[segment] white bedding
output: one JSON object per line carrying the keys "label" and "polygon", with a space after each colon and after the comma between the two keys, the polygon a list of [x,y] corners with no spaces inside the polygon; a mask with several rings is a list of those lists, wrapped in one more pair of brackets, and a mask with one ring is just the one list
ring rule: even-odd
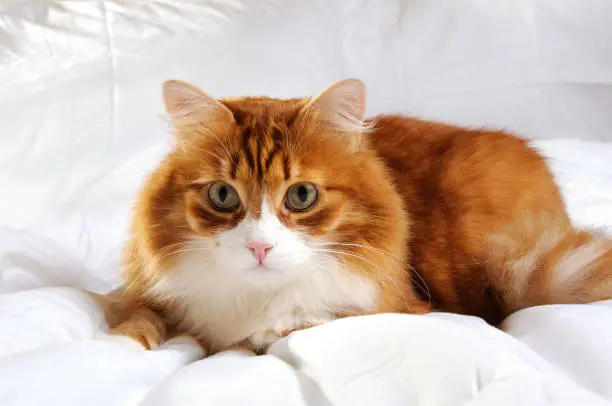
{"label": "white bedding", "polygon": [[[5,227],[0,228],[0,271],[3,294],[0,301],[0,404],[19,405],[255,405],[475,405],[612,405],[612,301],[580,306],[549,306],[525,310],[510,317],[504,324],[506,335],[475,318],[446,314],[422,316],[384,315],[342,320],[295,334],[273,346],[268,355],[259,357],[243,352],[226,352],[203,360],[200,348],[186,337],[175,339],[154,352],[129,349],[100,339],[106,327],[96,303],[78,287],[101,291],[111,288],[81,261],[49,240]],[[612,225],[612,166],[604,164],[612,159],[612,148],[606,144],[569,141],[540,142],[539,146],[550,158],[576,221],[582,224]]]}
{"label": "white bedding", "polygon": [[4,0],[0,2],[0,343],[0,405],[307,405],[311,406],[362,405],[612,405],[612,302],[578,306],[550,306],[525,310],[507,319],[504,334],[473,318],[440,314],[421,317],[390,315],[345,320],[294,334],[274,347],[266,357],[232,351],[199,361],[201,352],[189,339],[178,339],[153,352],[134,351],[96,338],[106,330],[99,310],[82,288],[103,293],[117,284],[119,251],[124,241],[131,202],[144,177],[168,147],[169,135],[159,95],[162,81],[171,78],[193,81],[217,96],[260,94],[287,97],[314,94],[337,79],[358,76],[368,85],[368,113],[401,112],[468,125],[504,127],[536,140],[551,162],[568,203],[569,211],[578,224],[612,227],[612,43],[610,35],[612,4],[609,0],[439,0],[158,0],[154,1]]}

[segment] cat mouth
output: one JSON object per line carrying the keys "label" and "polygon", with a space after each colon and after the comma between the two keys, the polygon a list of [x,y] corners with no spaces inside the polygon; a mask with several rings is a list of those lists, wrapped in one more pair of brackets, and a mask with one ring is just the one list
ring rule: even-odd
{"label": "cat mouth", "polygon": [[269,266],[265,264],[257,264],[247,268],[246,267],[246,271],[253,272],[277,272],[277,270],[272,268]]}
{"label": "cat mouth", "polygon": [[243,272],[243,277],[247,283],[255,286],[266,287],[274,286],[287,280],[291,273],[284,272],[280,269],[264,265],[253,265],[253,266],[245,268]]}

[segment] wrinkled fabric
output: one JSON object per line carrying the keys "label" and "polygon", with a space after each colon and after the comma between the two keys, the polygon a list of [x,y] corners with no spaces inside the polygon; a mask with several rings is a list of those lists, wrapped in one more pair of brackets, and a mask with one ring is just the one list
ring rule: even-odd
{"label": "wrinkled fabric", "polygon": [[[197,343],[187,337],[173,338],[154,351],[127,348],[103,339],[107,326],[99,306],[91,296],[77,287],[53,286],[53,282],[78,285],[91,283],[91,274],[84,266],[64,252],[56,251],[51,259],[48,242],[33,235],[26,237],[12,229],[0,228],[0,242],[14,237],[19,243],[0,253],[4,290],[0,303],[0,398],[2,405],[159,405],[295,405],[299,406],[344,405],[512,405],[612,405],[612,394],[609,383],[612,374],[612,301],[583,305],[542,306],[516,313],[503,324],[508,334],[494,328],[477,318],[443,313],[423,316],[392,314],[350,318],[295,333],[273,345],[266,356],[258,356],[246,351],[228,351],[206,358]],[[61,262],[68,277],[55,273]],[[9,258],[26,258],[30,261],[11,262]],[[30,276],[28,283],[23,283],[24,275]]]}
{"label": "wrinkled fabric", "polygon": [[185,337],[171,341],[155,352],[138,352],[96,338],[107,329],[97,304],[82,289],[103,293],[118,283],[119,258],[134,197],[144,178],[173,143],[160,94],[162,81],[172,78],[192,81],[217,97],[257,94],[284,97],[315,95],[334,81],[351,76],[364,80],[368,88],[368,114],[401,113],[465,125],[505,128],[532,139],[548,158],[576,224],[612,227],[612,43],[610,35],[612,4],[607,0],[502,0],[491,2],[476,0],[310,0],[171,0],[145,1],[3,0],[0,4],[0,246],[0,404],[17,405],[353,405],[457,405],[602,405],[612,403],[612,314],[611,303],[576,306],[548,306],[525,310],[506,320],[503,333],[474,318],[449,315],[410,316],[390,315],[344,320],[294,334],[260,358],[244,352],[227,352],[200,361],[201,350]]}
{"label": "wrinkled fabric", "polygon": [[[347,319],[295,333],[275,344],[267,355],[258,357],[246,351],[229,351],[206,358],[197,344],[187,337],[175,338],[153,351],[131,349],[99,339],[107,329],[101,310],[91,296],[76,288],[44,286],[47,282],[32,283],[26,288],[3,294],[0,304],[0,395],[1,404],[16,405],[211,405],[385,405],[427,404],[432,405],[472,404],[477,405],[612,405],[609,381],[612,376],[612,354],[607,350],[612,344],[612,301],[580,306],[538,307],[514,314],[506,323],[507,335],[476,318],[449,314],[413,315],[382,315]],[[16,266],[22,274],[53,274],[53,267],[32,267],[36,256],[31,249],[37,243],[33,237],[20,249],[31,252],[33,263]],[[88,273],[73,262],[72,274]],[[10,236],[13,230],[1,229],[3,237]]]}

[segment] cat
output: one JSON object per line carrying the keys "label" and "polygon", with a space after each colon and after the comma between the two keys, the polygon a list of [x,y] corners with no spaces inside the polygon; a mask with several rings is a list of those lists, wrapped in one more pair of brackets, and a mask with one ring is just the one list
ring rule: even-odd
{"label": "cat", "polygon": [[516,310],[531,306],[556,303],[581,303],[612,298],[612,240],[605,234],[572,226],[561,195],[544,158],[523,139],[501,131],[471,129],[395,115],[382,115],[365,120],[365,86],[360,80],[348,79],[335,83],[315,98],[285,99],[250,97],[217,100],[190,83],[172,80],[163,84],[163,99],[175,134],[176,146],[152,174],[137,199],[130,239],[125,251],[124,285],[114,295],[109,317],[111,334],[130,337],[151,350],[172,335],[187,334],[197,338],[209,353],[242,345],[260,353],[280,338],[298,330],[350,316],[390,312],[423,314],[434,310],[479,316],[494,326]]}

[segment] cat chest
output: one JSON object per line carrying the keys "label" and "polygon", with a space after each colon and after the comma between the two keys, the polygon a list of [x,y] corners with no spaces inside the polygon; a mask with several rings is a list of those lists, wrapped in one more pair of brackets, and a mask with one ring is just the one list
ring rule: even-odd
{"label": "cat chest", "polygon": [[157,295],[172,298],[181,310],[171,316],[182,332],[191,334],[206,342],[215,350],[247,341],[256,347],[267,347],[290,331],[328,322],[336,318],[338,314],[370,312],[377,308],[379,291],[376,283],[356,273],[337,268],[330,268],[323,272],[305,272],[302,277],[283,283],[257,286],[235,277],[233,273],[210,270],[203,274],[197,267],[187,266],[176,269],[152,288]]}
{"label": "cat chest", "polygon": [[263,348],[275,342],[289,331],[312,325],[318,325],[334,319],[334,313],[326,308],[299,303],[288,305],[291,301],[289,297],[286,301],[279,300],[267,303],[263,301],[243,301],[239,303],[232,301],[216,302],[213,306],[208,300],[205,304],[198,300],[190,301],[186,304],[180,327],[208,343],[214,349],[221,349],[225,347],[246,341],[256,347]]}
{"label": "cat chest", "polygon": [[215,349],[219,349],[242,342],[247,341],[255,347],[266,347],[293,330],[325,323],[335,319],[337,315],[349,311],[359,313],[359,311],[369,312],[375,309],[377,304],[377,292],[375,286],[367,282],[347,280],[343,283],[296,286],[291,289],[282,290],[274,293],[254,293],[247,291],[235,290],[231,294],[217,285],[217,289],[193,291],[188,295],[184,295],[182,299],[183,310],[179,319],[179,328],[205,341]]}

